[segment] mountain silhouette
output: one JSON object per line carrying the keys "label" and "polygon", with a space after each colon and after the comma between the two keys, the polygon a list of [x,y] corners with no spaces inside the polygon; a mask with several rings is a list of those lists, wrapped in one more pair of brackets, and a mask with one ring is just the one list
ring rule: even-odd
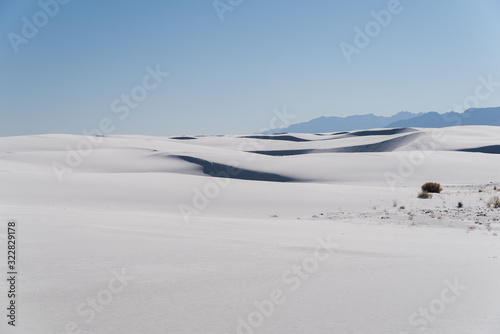
{"label": "mountain silhouette", "polygon": [[265,134],[288,133],[324,133],[344,131],[363,130],[377,128],[404,128],[408,127],[437,128],[466,125],[481,125],[500,126],[500,107],[492,108],[472,108],[465,111],[463,113],[449,112],[442,114],[436,112],[418,113],[419,114],[404,111],[390,117],[382,116],[377,116],[373,114],[360,115],[356,115],[345,117],[339,117],[333,116],[316,118],[310,121],[290,125],[289,127],[270,130],[263,133]]}

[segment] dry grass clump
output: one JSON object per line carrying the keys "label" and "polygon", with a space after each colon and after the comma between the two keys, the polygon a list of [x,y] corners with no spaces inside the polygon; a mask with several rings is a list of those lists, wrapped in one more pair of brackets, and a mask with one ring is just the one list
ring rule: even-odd
{"label": "dry grass clump", "polygon": [[487,202],[487,206],[489,207],[500,208],[500,197],[498,196],[494,196]]}
{"label": "dry grass clump", "polygon": [[432,193],[440,193],[442,190],[441,184],[432,182],[428,182],[421,186],[423,192]]}
{"label": "dry grass clump", "polygon": [[418,198],[423,199],[430,199],[432,198],[432,194],[430,194],[430,193],[426,191],[423,191],[418,194]]}

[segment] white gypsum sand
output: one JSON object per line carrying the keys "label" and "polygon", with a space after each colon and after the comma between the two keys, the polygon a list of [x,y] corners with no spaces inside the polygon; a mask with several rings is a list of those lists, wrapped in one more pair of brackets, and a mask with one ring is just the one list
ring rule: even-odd
{"label": "white gypsum sand", "polygon": [[[489,200],[500,193],[500,154],[495,154],[495,145],[500,145],[499,127],[470,126],[439,129],[361,131],[346,134],[253,136],[211,136],[188,139],[140,136],[107,136],[84,157],[72,156],[75,167],[65,167],[69,146],[75,148],[87,139],[83,136],[49,135],[0,138],[0,217],[18,221],[19,257],[18,333],[257,333],[398,333],[468,333],[495,334],[500,332],[500,287],[500,247],[498,238],[500,209],[486,206]],[[417,199],[422,184],[428,181],[440,182],[444,190],[430,199]],[[6,259],[3,251],[0,269],[6,273]],[[2,227],[0,241],[5,246],[6,229]],[[0,291],[7,291],[7,281],[1,280]],[[54,172],[54,162],[59,162],[59,176]],[[2,321],[0,333],[8,327]]]}

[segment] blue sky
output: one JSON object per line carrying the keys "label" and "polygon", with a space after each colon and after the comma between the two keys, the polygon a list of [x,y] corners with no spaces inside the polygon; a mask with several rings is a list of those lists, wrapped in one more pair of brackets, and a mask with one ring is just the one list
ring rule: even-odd
{"label": "blue sky", "polygon": [[[72,1],[41,0],[53,13],[52,17],[44,13],[39,1],[0,1],[0,116],[0,136],[51,133],[81,133],[99,126],[101,120],[107,118],[114,124],[113,133],[163,135],[252,133],[269,126],[275,109],[284,109],[295,116],[294,123],[322,116],[343,116],[368,113],[391,115],[404,110],[414,112],[438,111],[443,113],[475,92],[480,75],[500,82],[500,1],[486,0],[401,0],[389,23],[372,32],[369,45],[358,50],[349,63],[340,48],[341,42],[355,46],[355,26],[363,30],[374,18],[370,12],[387,11],[393,1],[303,0],[219,0],[219,8],[231,9],[218,13],[212,0]],[[131,108],[125,117],[111,107],[123,106],[122,94],[143,93],[147,67],[169,73]],[[498,91],[479,103],[481,107],[500,106],[500,87]],[[25,37],[22,30],[27,21],[38,29],[37,35]],[[152,87],[152,77],[146,80]]]}

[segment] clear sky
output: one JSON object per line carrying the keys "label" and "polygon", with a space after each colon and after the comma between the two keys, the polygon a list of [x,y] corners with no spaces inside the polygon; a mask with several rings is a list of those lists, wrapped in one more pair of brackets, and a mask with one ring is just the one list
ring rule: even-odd
{"label": "clear sky", "polygon": [[[274,109],[284,109],[297,116],[292,122],[306,121],[319,116],[343,116],[368,113],[391,115],[401,111],[421,112],[432,111],[444,112],[474,93],[480,76],[500,82],[500,0],[401,0],[398,6],[391,0],[217,0],[215,8],[213,0],[150,0],[136,1],[114,0],[58,0],[24,1],[4,0],[0,2],[0,135],[59,133],[81,134],[83,130],[98,128],[102,119],[109,118],[116,134],[139,134],[162,135],[251,133],[270,126]],[[496,91],[479,103],[481,107],[500,106],[500,86]],[[358,48],[348,61],[341,49],[342,42]],[[371,34],[369,44],[359,36],[355,45],[356,27]],[[391,14],[390,19],[382,14],[377,24],[371,11]],[[158,69],[162,74],[149,75]]]}

